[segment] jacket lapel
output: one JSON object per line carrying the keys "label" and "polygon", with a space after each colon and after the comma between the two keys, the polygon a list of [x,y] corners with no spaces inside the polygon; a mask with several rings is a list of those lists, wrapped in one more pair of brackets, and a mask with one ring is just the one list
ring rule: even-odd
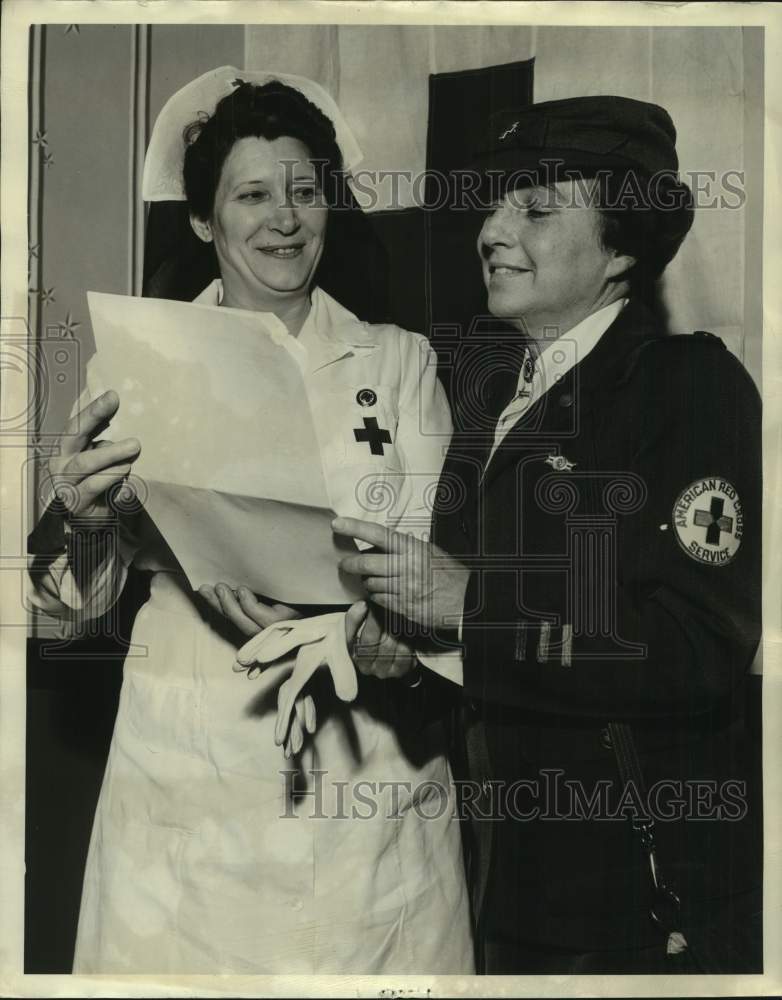
{"label": "jacket lapel", "polygon": [[625,373],[631,357],[643,343],[657,337],[652,317],[647,308],[640,303],[631,300],[588,355],[565,375],[561,383],[552,388],[521,416],[509,431],[486,467],[483,482],[485,487],[510,463],[518,457],[519,448],[525,446],[537,446],[550,439],[557,439],[576,420],[578,425],[591,410],[598,397],[611,392]]}

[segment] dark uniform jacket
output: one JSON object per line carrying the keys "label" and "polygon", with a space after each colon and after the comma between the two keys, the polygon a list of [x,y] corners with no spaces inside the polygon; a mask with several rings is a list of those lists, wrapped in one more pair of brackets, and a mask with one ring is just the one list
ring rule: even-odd
{"label": "dark uniform jacket", "polygon": [[[483,792],[468,810],[505,818],[474,824],[484,856],[472,867],[482,933],[587,950],[649,946],[661,934],[648,915],[651,895],[648,862],[627,817],[640,814],[637,797],[622,800],[623,788],[607,727],[612,722],[630,723],[647,786],[638,795],[656,814],[657,859],[682,899],[684,922],[701,925],[714,908],[752,887],[759,877],[749,863],[760,813],[747,799],[743,684],[760,636],[761,482],[760,404],[755,387],[739,362],[711,335],[662,336],[647,310],[631,301],[590,353],[517,420],[484,471],[492,435],[457,410],[457,430],[443,472],[444,489],[434,528],[434,541],[473,565],[464,611],[466,726],[479,717],[486,735],[482,751],[469,747],[470,776],[483,781]],[[589,816],[589,799],[601,783],[595,812]]]}

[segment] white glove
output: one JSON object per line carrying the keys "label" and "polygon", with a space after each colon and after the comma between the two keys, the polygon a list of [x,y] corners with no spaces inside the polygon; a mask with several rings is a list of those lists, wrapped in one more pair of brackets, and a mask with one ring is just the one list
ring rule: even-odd
{"label": "white glove", "polygon": [[299,753],[302,748],[304,740],[304,733],[314,734],[317,722],[315,704],[311,695],[299,694],[294,703],[294,713],[291,717],[288,736],[284,744],[284,755],[286,759]]}
{"label": "white glove", "polygon": [[301,750],[304,730],[313,734],[316,724],[315,704],[310,695],[300,698],[302,690],[318,668],[325,665],[330,670],[337,696],[346,703],[354,700],[358,691],[357,675],[348,648],[366,614],[366,603],[360,602],[347,611],[275,623],[250,639],[237,653],[237,661],[245,668],[255,663],[267,665],[299,648],[295,664],[285,664],[290,676],[279,688],[275,741],[278,746],[283,744],[290,729],[290,735],[286,749],[286,757]]}

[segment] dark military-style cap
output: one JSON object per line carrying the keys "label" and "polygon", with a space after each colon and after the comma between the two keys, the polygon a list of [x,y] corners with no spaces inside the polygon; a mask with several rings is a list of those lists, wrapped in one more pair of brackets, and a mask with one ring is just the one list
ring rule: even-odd
{"label": "dark military-style cap", "polygon": [[587,177],[602,169],[636,170],[648,176],[664,173],[677,174],[678,160],[675,146],[676,131],[668,112],[658,105],[619,96],[588,96],[545,102],[515,109],[498,111],[490,116],[485,137],[476,150],[473,166],[483,171],[539,171],[543,165],[550,173],[553,164],[558,164],[557,170]]}

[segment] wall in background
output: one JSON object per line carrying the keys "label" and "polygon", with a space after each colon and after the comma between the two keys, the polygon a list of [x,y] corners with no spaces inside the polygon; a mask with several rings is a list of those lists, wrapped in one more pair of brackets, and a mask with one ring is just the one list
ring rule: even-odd
{"label": "wall in background", "polygon": [[[670,112],[677,129],[681,171],[747,171],[747,202],[739,209],[705,208],[697,214],[693,230],[665,276],[663,294],[674,331],[709,330],[720,336],[760,384],[762,328],[761,245],[763,147],[762,142],[762,29],[720,28],[612,28],[496,26],[454,27],[316,25],[294,30],[287,26],[253,26],[246,28],[246,67],[300,73],[317,79],[332,92],[350,122],[366,156],[361,169],[421,171],[425,170],[428,75],[535,58],[534,100],[538,102],[580,95],[614,94],[659,103]],[[503,107],[503,94],[496,94],[496,108]]]}
{"label": "wall in background", "polygon": [[[144,207],[139,198],[140,172],[150,127],[165,100],[184,83],[218,64],[244,64],[244,26],[209,26],[48,25],[33,29],[31,47],[30,296],[30,326],[40,336],[70,331],[80,348],[80,372],[93,347],[86,302],[86,290],[131,294],[140,289],[140,248],[143,244]],[[47,434],[61,427],[79,390],[80,374],[59,387],[46,410],[41,430]]]}

